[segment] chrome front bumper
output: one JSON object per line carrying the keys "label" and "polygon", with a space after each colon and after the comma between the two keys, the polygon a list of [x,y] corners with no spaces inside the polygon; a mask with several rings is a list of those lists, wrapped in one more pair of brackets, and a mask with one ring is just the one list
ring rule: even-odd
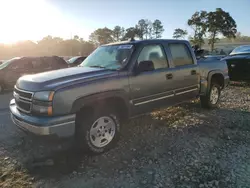
{"label": "chrome front bumper", "polygon": [[75,131],[75,115],[71,115],[54,117],[44,117],[32,116],[25,114],[22,113],[17,109],[14,98],[10,103],[10,108],[12,121],[21,129],[26,132],[30,132],[37,135],[41,135],[46,136],[51,135],[55,135],[59,137],[69,137],[74,135]]}

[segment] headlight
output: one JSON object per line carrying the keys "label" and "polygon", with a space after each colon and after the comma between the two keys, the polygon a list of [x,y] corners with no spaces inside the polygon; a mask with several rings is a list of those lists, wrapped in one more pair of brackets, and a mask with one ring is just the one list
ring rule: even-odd
{"label": "headlight", "polygon": [[34,95],[34,99],[36,100],[45,101],[52,101],[53,100],[54,92],[55,91],[44,91],[40,92],[36,92]]}
{"label": "headlight", "polygon": [[40,92],[36,92],[34,95],[33,99],[34,99],[32,103],[32,112],[36,114],[41,115],[51,116],[53,112],[52,105],[52,101],[54,96],[54,92],[52,91],[44,91]]}

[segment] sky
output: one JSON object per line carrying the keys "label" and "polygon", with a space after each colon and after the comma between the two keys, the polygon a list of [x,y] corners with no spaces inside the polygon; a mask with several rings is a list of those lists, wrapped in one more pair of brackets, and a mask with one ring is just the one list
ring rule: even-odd
{"label": "sky", "polygon": [[106,27],[113,29],[116,24],[127,28],[135,25],[140,19],[148,19],[152,21],[156,19],[162,20],[165,30],[163,34],[163,38],[171,38],[175,28],[187,29],[191,35],[192,34],[190,29],[187,24],[187,20],[191,17],[194,12],[202,10],[213,11],[217,8],[221,8],[230,13],[235,20],[237,24],[238,31],[245,35],[250,35],[250,10],[250,0],[165,0],[0,0],[0,43],[11,43],[22,40],[31,40],[36,41],[41,39],[45,36],[50,35],[65,38],[70,38],[77,35],[87,40],[89,35],[96,29]]}

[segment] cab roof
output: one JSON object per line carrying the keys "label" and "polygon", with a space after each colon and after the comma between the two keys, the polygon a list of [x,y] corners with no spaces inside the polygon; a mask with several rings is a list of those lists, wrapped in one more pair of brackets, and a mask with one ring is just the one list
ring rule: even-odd
{"label": "cab roof", "polygon": [[159,43],[169,42],[171,43],[172,41],[172,43],[176,42],[181,43],[186,43],[189,41],[185,40],[169,39],[148,39],[146,40],[137,40],[129,41],[131,40],[125,41],[124,41],[112,43],[101,45],[104,46],[116,45],[125,44],[144,44],[157,43],[155,42]]}

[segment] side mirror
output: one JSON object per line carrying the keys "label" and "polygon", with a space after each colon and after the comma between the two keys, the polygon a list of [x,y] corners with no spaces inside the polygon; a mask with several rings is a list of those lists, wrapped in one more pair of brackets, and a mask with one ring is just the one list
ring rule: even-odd
{"label": "side mirror", "polygon": [[151,71],[155,70],[154,66],[153,61],[141,61],[140,63],[139,61],[138,68],[138,72],[144,72]]}

